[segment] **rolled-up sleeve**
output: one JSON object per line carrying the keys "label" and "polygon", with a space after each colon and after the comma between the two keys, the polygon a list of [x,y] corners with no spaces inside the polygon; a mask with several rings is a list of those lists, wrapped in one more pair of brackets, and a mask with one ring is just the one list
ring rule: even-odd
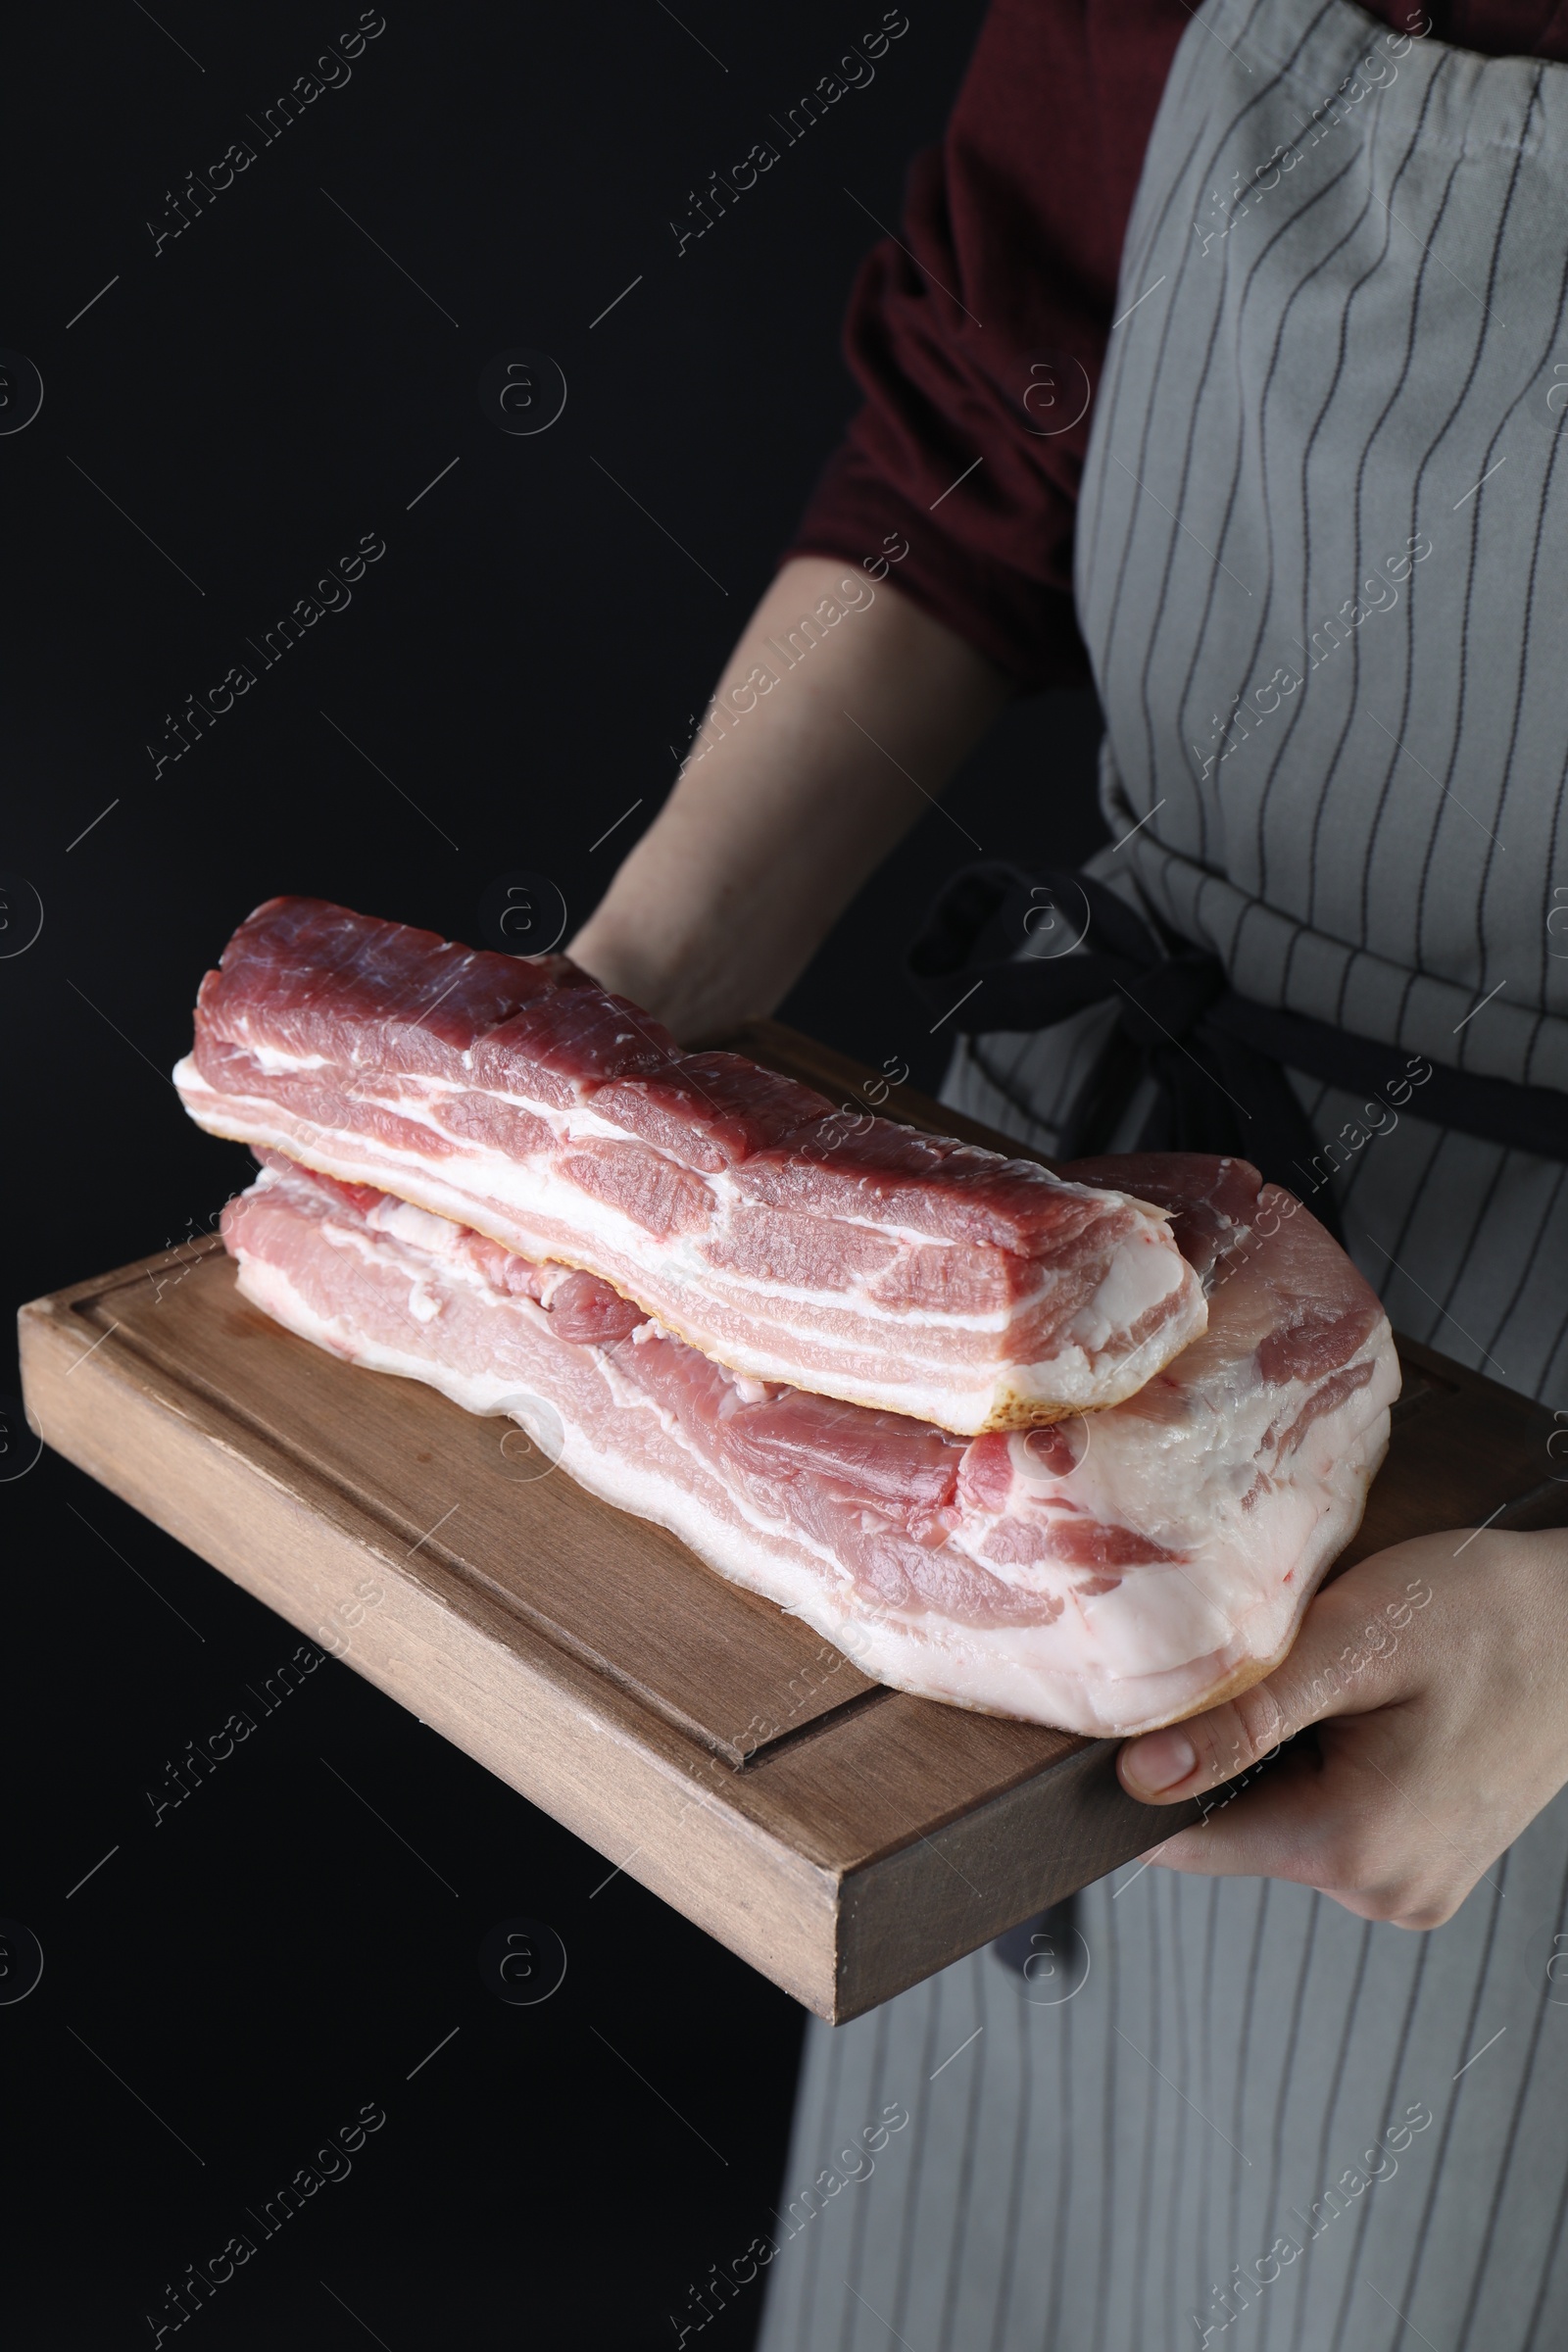
{"label": "rolled-up sleeve", "polygon": [[817,484],[789,549],[875,564],[908,544],[888,577],[1027,688],[1083,682],[1089,667],[1072,610],[1072,550],[1078,487],[1114,303],[1121,246],[1142,161],[1172,55],[1190,17],[1181,0],[997,0],[987,17],[944,140],[912,164],[902,223],[867,256],[855,284],[845,333],[846,356],[865,402]]}

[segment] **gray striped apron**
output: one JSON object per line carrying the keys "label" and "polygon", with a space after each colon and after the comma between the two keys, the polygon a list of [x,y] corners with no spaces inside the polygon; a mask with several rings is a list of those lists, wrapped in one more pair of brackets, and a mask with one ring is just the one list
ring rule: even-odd
{"label": "gray striped apron", "polygon": [[[1147,152],[1081,493],[1076,596],[1106,719],[1101,797],[1114,841],[1093,870],[1139,909],[1216,956],[1245,997],[1388,1042],[1391,1082],[1421,1057],[1524,1085],[1568,1091],[1568,460],[1556,431],[1568,395],[1568,69],[1401,39],[1341,0],[1205,0],[1183,36]],[[1568,2338],[1568,1800],[1556,1798],[1441,1930],[1411,1936],[1282,1882],[1189,1878],[1132,1865],[1080,1897],[1077,1928],[1017,1973],[985,1949],[846,2029],[811,2024],[767,2281],[762,2351],[1139,2352],[1231,2341],[1258,2352],[1544,2352]],[[1363,1099],[1292,1073],[1349,1249],[1401,1327],[1520,1389],[1568,1404],[1568,1167],[1420,1119],[1418,1092],[1374,1126]],[[945,1099],[1049,1150],[1115,1013],[1098,1005],[1044,1033],[973,1037],[956,1053]],[[910,2119],[866,2164],[864,2131],[895,2105]]]}

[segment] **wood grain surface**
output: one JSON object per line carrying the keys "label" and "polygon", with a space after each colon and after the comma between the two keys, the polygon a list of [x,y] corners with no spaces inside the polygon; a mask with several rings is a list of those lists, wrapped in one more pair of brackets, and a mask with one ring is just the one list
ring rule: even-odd
{"label": "wood grain surface", "polygon": [[[1114,1745],[912,1698],[874,1685],[795,1618],[717,1578],[663,1531],[612,1510],[541,1462],[515,1425],[470,1415],[424,1386],[349,1366],[279,1328],[237,1295],[232,1266],[216,1241],[74,1286],[22,1310],[23,1376],[29,1416],[45,1440],[820,2014],[838,2022],[860,2013],[1169,1835],[1178,1815],[1133,1804],[1113,1776]],[[1390,1457],[1346,1563],[1403,1537],[1453,1525],[1551,1525],[1568,1518],[1568,1487],[1552,1479],[1551,1415],[1424,1348],[1401,1342],[1405,1378]],[[734,1041],[757,1058],[862,1107],[875,1081],[859,1066],[769,1021]],[[905,1088],[877,1105],[915,1126],[1019,1150]]]}

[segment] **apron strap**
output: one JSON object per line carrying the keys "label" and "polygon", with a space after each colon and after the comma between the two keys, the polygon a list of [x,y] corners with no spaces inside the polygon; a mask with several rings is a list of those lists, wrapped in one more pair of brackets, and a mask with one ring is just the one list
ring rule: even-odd
{"label": "apron strap", "polygon": [[1568,1098],[1554,1090],[1520,1086],[1413,1056],[1427,1065],[1416,1103],[1409,1072],[1389,1066],[1398,1049],[1237,995],[1216,956],[1170,933],[1088,873],[1047,868],[1032,875],[1009,863],[991,861],[961,870],[941,893],[906,959],[906,972],[935,1016],[964,1034],[1040,1031],[1096,1003],[1115,1003],[1118,1020],[1066,1115],[1059,1150],[1062,1160],[1103,1154],[1142,1080],[1152,1078],[1157,1096],[1135,1148],[1230,1153],[1254,1163],[1265,1178],[1314,1201],[1316,1214],[1339,1236],[1320,1147],[1285,1072],[1291,1068],[1446,1127],[1557,1160],[1568,1160]]}

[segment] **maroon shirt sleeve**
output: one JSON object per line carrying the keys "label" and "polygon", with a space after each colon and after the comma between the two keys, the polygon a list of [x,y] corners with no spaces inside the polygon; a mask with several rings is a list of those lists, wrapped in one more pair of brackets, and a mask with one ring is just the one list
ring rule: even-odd
{"label": "maroon shirt sleeve", "polygon": [[[1089,432],[1088,392],[1099,383],[1113,314],[1122,243],[1151,131],[1176,48],[1193,16],[1185,0],[993,0],[943,142],[913,162],[900,237],[889,234],[868,256],[855,282],[846,328],[846,357],[866,400],[815,489],[788,554],[827,553],[857,564],[908,548],[888,574],[900,588],[1028,688],[1084,683],[1090,671],[1072,609],[1072,548],[1077,493]],[[1362,0],[1373,17],[1478,50],[1568,59],[1568,0],[1452,0],[1426,19],[1405,0]]]}

